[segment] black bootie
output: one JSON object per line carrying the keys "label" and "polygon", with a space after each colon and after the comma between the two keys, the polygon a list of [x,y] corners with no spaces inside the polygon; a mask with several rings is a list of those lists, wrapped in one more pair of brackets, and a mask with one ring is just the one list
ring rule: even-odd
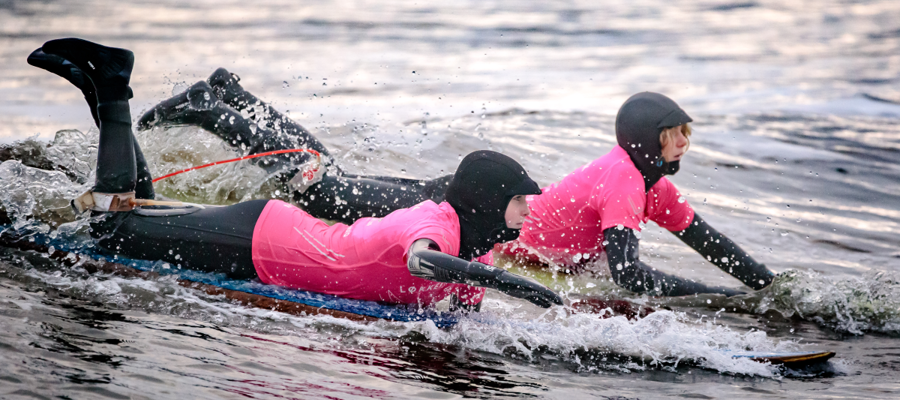
{"label": "black bootie", "polygon": [[247,91],[238,83],[240,79],[237,75],[231,73],[224,68],[219,68],[209,77],[207,81],[213,89],[217,97],[236,110],[250,112],[251,119],[280,135],[296,140],[301,147],[314,150],[325,156],[330,156],[324,145],[307,130],[302,126]]}
{"label": "black bootie", "polygon": [[[209,84],[203,80],[193,85],[186,91],[162,102],[144,114],[138,121],[138,129],[147,129],[159,125],[196,125],[216,135],[231,145],[240,148],[250,154],[256,154],[269,151],[302,148],[296,140],[285,135],[279,135],[268,129],[259,127],[256,123],[245,118],[236,110],[228,106],[218,99]],[[256,158],[251,161],[270,173],[285,172],[291,175],[296,172],[299,165],[311,160],[311,153],[300,152]]]}
{"label": "black bootie", "polygon": [[78,67],[91,81],[96,91],[98,103],[121,101],[127,101],[132,92],[129,86],[130,78],[134,62],[134,56],[132,52],[126,49],[107,47],[81,39],[73,38],[68,38],[48,41],[41,47],[44,53],[61,57]]}
{"label": "black bootie", "polygon": [[[46,70],[65,79],[73,85],[81,90],[96,126],[100,128],[100,121],[97,108],[97,97],[93,83],[77,66],[62,57],[44,52],[42,47],[34,51],[28,56],[27,61],[30,65]],[[137,185],[135,189],[136,197],[140,199],[153,199],[155,195],[152,183],[152,178],[144,156],[136,140],[133,140],[136,165],[137,169]],[[129,86],[128,91],[128,100],[134,96]]]}
{"label": "black bootie", "polygon": [[47,41],[42,48],[45,53],[61,57],[78,67],[89,79],[93,85],[98,98],[97,115],[100,122],[100,137],[98,149],[97,174],[94,192],[113,194],[126,194],[135,190],[137,178],[133,135],[131,129],[130,107],[128,101],[130,75],[133,67],[134,57],[130,50],[107,47],[81,39],[70,38]]}

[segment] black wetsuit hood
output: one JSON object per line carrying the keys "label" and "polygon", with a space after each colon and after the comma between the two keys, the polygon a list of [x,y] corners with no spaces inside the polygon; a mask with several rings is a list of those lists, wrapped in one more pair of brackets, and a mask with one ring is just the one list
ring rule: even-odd
{"label": "black wetsuit hood", "polygon": [[468,155],[462,160],[447,189],[443,199],[454,208],[459,218],[461,230],[459,258],[468,260],[485,254],[493,248],[494,244],[515,240],[519,235],[519,230],[507,228],[504,214],[510,201],[514,196],[521,195],[541,194],[541,190],[519,163],[507,156],[493,151],[476,151]]}
{"label": "black wetsuit hood", "polygon": [[660,143],[660,134],[664,129],[681,125],[693,121],[672,99],[661,94],[650,92],[644,92],[633,95],[621,106],[616,118],[616,135],[619,146],[626,151],[637,168],[642,173],[645,183],[646,192],[665,175],[675,174],[679,169],[679,161],[667,162],[662,158],[662,149]]}

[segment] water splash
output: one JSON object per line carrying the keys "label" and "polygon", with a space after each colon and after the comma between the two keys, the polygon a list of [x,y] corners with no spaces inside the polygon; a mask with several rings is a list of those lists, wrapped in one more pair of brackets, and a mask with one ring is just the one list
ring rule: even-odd
{"label": "water splash", "polygon": [[[509,314],[501,311],[462,320],[455,329],[424,332],[432,341],[458,345],[485,351],[529,358],[548,354],[579,365],[588,370],[604,369],[627,370],[641,370],[655,368],[672,370],[681,363],[691,363],[722,372],[763,376],[775,376],[778,372],[770,366],[746,360],[733,359],[721,350],[786,351],[796,349],[796,343],[788,341],[776,342],[760,331],[741,333],[708,321],[696,322],[682,313],[667,311],[658,311],[640,319],[630,320],[621,316],[603,319],[594,314],[580,313],[550,312],[535,320],[525,315]],[[494,298],[489,300],[484,309],[509,309]],[[623,357],[629,360],[623,364]]]}
{"label": "water splash", "polygon": [[[281,186],[265,172],[248,161],[242,161],[205,168],[165,179],[154,184],[157,193],[184,201],[208,204],[228,204],[260,198],[277,198],[276,191]],[[142,148],[153,176],[160,176],[195,166],[221,160],[236,158],[245,155],[239,150],[229,146],[216,136],[196,127],[179,126],[175,127],[157,128],[135,135]]]}
{"label": "water splash", "polygon": [[16,228],[20,228],[30,223],[34,218],[54,226],[75,220],[75,214],[69,205],[69,200],[80,194],[81,186],[71,182],[64,173],[56,171],[50,171],[29,167],[16,160],[10,160],[0,164],[0,203],[9,216]]}
{"label": "water splash", "polygon": [[46,150],[47,157],[54,165],[58,169],[69,172],[74,181],[80,183],[93,182],[97,159],[97,153],[99,141],[99,132],[95,127],[85,132],[73,129],[58,131]]}
{"label": "water splash", "polygon": [[871,270],[860,277],[832,278],[811,270],[788,270],[778,275],[753,312],[760,313],[775,310],[788,317],[795,315],[838,330],[860,335],[868,331],[880,332],[895,335],[900,334],[900,274],[895,272]]}

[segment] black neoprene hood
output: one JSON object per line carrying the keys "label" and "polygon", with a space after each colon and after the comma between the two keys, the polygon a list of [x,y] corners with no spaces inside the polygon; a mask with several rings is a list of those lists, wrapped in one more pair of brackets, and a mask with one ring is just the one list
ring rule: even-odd
{"label": "black neoprene hood", "polygon": [[459,217],[461,229],[460,258],[468,260],[485,254],[493,248],[494,244],[517,239],[520,230],[507,228],[505,218],[505,212],[510,201],[514,196],[541,194],[541,189],[527,174],[523,167],[513,159],[497,152],[484,150],[471,153],[462,160],[447,189],[443,199],[454,208]]}
{"label": "black neoprene hood", "polygon": [[679,168],[679,161],[668,163],[662,158],[662,149],[660,143],[660,134],[664,129],[685,124],[694,121],[673,100],[659,93],[643,92],[631,96],[621,107],[616,118],[616,135],[619,146],[626,150],[634,164],[643,175],[645,183],[646,192],[665,175],[671,175],[677,172]]}

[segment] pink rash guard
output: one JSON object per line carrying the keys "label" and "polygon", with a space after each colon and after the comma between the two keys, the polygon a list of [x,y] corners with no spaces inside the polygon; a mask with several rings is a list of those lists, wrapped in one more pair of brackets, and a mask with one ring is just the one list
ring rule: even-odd
{"label": "pink rash guard", "polygon": [[[436,204],[429,200],[407,209],[397,210],[382,218],[362,218],[349,226],[340,223],[330,226],[292,205],[274,199],[266,205],[255,226],[252,241],[252,260],[261,282],[290,288],[328,294],[354,299],[392,303],[431,305],[456,292],[463,304],[477,304],[483,298],[484,289],[465,285],[434,282],[412,276],[406,267],[408,248],[418,239],[430,239],[439,245],[440,251],[455,256],[459,255],[460,229],[458,215],[448,203]],[[488,254],[477,259],[481,262],[493,264],[492,255]]]}
{"label": "pink rash guard", "polygon": [[596,258],[602,251],[603,230],[619,225],[639,231],[649,219],[671,232],[686,229],[694,217],[694,211],[669,180],[663,177],[645,194],[642,175],[633,163],[624,149],[616,145],[610,152],[564,177],[559,183],[543,188],[543,195],[527,197],[532,214],[525,222],[520,237],[516,241],[500,245],[498,249],[508,254],[522,256],[532,261],[549,262],[569,266],[575,266]]}

